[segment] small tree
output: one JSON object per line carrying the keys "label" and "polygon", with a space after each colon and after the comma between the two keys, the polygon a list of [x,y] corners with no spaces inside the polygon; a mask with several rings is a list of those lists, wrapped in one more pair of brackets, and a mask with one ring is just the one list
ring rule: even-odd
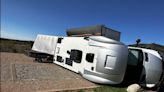
{"label": "small tree", "polygon": [[138,46],[141,41],[141,39],[137,39],[136,42],[136,47],[138,47]]}

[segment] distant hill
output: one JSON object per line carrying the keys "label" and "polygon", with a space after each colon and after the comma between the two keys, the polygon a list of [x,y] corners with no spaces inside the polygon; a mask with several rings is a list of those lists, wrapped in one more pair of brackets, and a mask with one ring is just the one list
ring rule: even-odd
{"label": "distant hill", "polygon": [[[138,47],[146,48],[151,49],[152,49],[163,52],[164,54],[164,45],[161,45],[153,43],[151,44],[139,44]],[[136,44],[132,44],[134,45],[128,45],[131,46],[136,46]]]}
{"label": "distant hill", "polygon": [[33,41],[25,41],[17,40],[2,38],[0,38],[0,52],[8,52],[21,53],[25,53],[26,50],[31,50],[32,44],[33,46]]}
{"label": "distant hill", "polygon": [[[2,38],[0,38],[0,52],[10,52],[19,53],[23,53],[27,50],[31,50],[32,46],[34,42],[32,41],[25,41],[17,40]],[[164,46],[162,45],[157,44],[153,43],[151,44],[139,44],[139,47],[152,49],[163,52],[164,54]],[[131,46],[136,46],[136,44],[132,44],[134,45],[128,45]]]}

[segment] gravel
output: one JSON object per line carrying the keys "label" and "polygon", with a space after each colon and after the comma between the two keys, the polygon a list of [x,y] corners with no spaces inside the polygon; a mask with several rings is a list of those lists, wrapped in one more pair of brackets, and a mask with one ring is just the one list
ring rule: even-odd
{"label": "gravel", "polygon": [[34,59],[30,57],[28,57],[23,54],[9,53],[1,52],[1,58],[0,63],[1,61],[1,92],[24,92],[39,91],[39,92],[55,91],[70,90],[75,89],[92,88],[97,87],[99,86],[86,80],[80,76],[80,75],[70,71],[55,64],[51,63],[40,63],[34,62]]}
{"label": "gravel", "polygon": [[77,79],[82,77],[74,73],[70,72],[68,72],[68,70],[58,68],[45,66],[42,65],[42,66],[35,65],[29,64],[24,65],[20,64],[15,64],[16,74],[16,76],[17,80],[32,79],[69,79],[73,78],[71,79],[77,78]]}

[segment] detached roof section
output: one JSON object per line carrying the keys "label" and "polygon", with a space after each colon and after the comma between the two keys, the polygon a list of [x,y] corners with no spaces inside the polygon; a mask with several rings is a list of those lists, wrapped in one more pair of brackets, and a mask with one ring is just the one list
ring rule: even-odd
{"label": "detached roof section", "polygon": [[108,28],[103,25],[94,25],[96,26],[91,26],[76,28],[72,28],[67,30],[67,36],[104,36],[111,39],[115,40],[120,41],[120,37],[121,33],[118,31]]}

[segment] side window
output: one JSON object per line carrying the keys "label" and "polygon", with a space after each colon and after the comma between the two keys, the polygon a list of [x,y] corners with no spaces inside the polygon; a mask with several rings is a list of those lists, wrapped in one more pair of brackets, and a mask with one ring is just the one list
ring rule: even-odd
{"label": "side window", "polygon": [[82,55],[82,51],[78,50],[72,49],[70,53],[70,59],[77,63],[81,63]]}
{"label": "side window", "polygon": [[129,52],[128,59],[128,64],[131,65],[136,66],[138,63],[138,61],[139,57],[138,59],[139,55],[138,51],[134,50],[130,50]]}
{"label": "side window", "polygon": [[143,63],[143,56],[142,51],[133,49],[131,49],[130,51],[129,49],[128,61],[128,65],[138,66],[136,65]]}
{"label": "side window", "polygon": [[87,53],[86,58],[87,61],[91,63],[93,63],[94,55],[93,53]]}
{"label": "side window", "polygon": [[61,43],[63,38],[58,38],[57,43]]}

